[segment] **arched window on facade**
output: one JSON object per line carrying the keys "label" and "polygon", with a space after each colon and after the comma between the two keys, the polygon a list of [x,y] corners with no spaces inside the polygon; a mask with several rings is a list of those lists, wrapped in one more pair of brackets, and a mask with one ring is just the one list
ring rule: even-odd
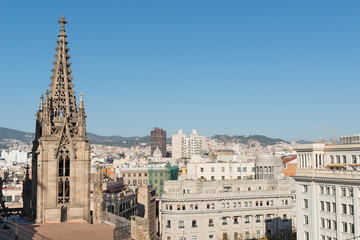
{"label": "arched window on facade", "polygon": [[68,149],[64,146],[60,149],[59,153],[58,162],[58,204],[66,204],[70,203],[70,153]]}

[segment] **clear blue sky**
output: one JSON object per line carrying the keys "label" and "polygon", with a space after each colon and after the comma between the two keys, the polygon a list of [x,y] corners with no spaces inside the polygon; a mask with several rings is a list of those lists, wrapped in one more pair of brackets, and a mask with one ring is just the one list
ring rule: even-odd
{"label": "clear blue sky", "polygon": [[188,133],[193,129],[206,136],[223,133],[232,134],[260,134],[288,139],[317,139],[324,131],[316,126],[327,126],[338,131],[338,135],[360,133],[360,13],[360,1],[195,1],[191,0],[167,1],[2,1],[0,7],[0,126],[34,132],[35,124],[35,113],[39,106],[41,96],[49,87],[52,65],[59,28],[57,21],[63,14],[70,23],[66,25],[76,94],[83,90],[87,115],[88,131],[103,135],[140,136],[147,135],[154,126],[164,128],[171,136],[181,127]]}

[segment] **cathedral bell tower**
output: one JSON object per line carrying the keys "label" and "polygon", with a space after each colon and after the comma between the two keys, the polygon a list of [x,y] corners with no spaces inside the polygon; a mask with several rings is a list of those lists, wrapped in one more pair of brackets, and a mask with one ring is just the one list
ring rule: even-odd
{"label": "cathedral bell tower", "polygon": [[63,222],[70,221],[83,222],[89,220],[90,179],[90,144],[89,140],[86,136],[86,129],[85,112],[82,93],[81,95],[78,108],[72,81],[69,58],[66,37],[65,28],[66,22],[63,15],[59,21],[61,25],[54,63],[53,74],[51,78],[50,91],[46,91],[45,102],[43,95],[41,98],[40,107],[36,114],[36,135],[33,143],[32,176],[32,199],[31,203],[32,213],[36,218],[36,223],[51,222]]}

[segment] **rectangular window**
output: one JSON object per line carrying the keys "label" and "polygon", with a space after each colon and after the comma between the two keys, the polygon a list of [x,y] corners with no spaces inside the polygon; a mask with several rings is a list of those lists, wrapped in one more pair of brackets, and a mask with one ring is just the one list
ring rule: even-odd
{"label": "rectangular window", "polygon": [[211,209],[215,209],[215,204],[213,202],[211,205]]}
{"label": "rectangular window", "polygon": [[330,229],[331,229],[331,220],[329,219],[325,220],[327,221],[327,228]]}
{"label": "rectangular window", "polygon": [[198,208],[198,204],[195,204],[195,210],[199,209]]}
{"label": "rectangular window", "polygon": [[310,240],[309,233],[310,232],[305,231],[304,234],[304,239],[306,240]]}
{"label": "rectangular window", "polygon": [[181,206],[179,205],[177,205],[177,210],[180,210],[181,208]]}
{"label": "rectangular window", "polygon": [[204,168],[200,168],[200,171],[203,172],[204,172]]}
{"label": "rectangular window", "polygon": [[329,195],[330,195],[330,187],[326,187],[326,194]]}
{"label": "rectangular window", "polygon": [[[207,209],[210,209],[210,204],[208,202],[207,206]],[[191,205],[190,204],[190,209],[193,209],[191,207],[193,206]]]}
{"label": "rectangular window", "polygon": [[167,225],[166,226],[167,228],[171,228],[171,221],[169,220],[167,220]]}
{"label": "rectangular window", "polygon": [[337,230],[337,221],[335,220],[333,220],[333,229],[336,230]]}
{"label": "rectangular window", "polygon": [[234,218],[234,224],[238,224],[239,223],[238,218],[236,215]]}
{"label": "rectangular window", "polygon": [[185,205],[182,205],[182,210],[186,210],[186,209]]}
{"label": "rectangular window", "polygon": [[307,185],[303,185],[303,192],[308,192],[308,186]]}
{"label": "rectangular window", "polygon": [[326,211],[330,211],[330,202],[326,202]]}
{"label": "rectangular window", "polygon": [[321,218],[321,227],[324,228],[325,226],[325,219],[323,218]]}
{"label": "rectangular window", "polygon": [[283,214],[283,221],[287,221],[288,219],[287,220],[287,215],[285,214]]}
{"label": "rectangular window", "polygon": [[357,156],[356,155],[352,155],[352,163],[356,164],[357,162]]}
{"label": "rectangular window", "polygon": [[342,196],[346,196],[346,188],[341,188]]}
{"label": "rectangular window", "polygon": [[222,167],[222,172],[225,172],[225,167]]}
{"label": "rectangular window", "polygon": [[336,162],[339,163],[340,163],[340,155],[336,155]]}
{"label": "rectangular window", "polygon": [[349,223],[349,227],[350,233],[354,234],[355,232],[354,224],[353,223]]}
{"label": "rectangular window", "polygon": [[260,215],[256,215],[255,218],[257,223],[261,222],[260,221]]}
{"label": "rectangular window", "polygon": [[308,225],[308,216],[306,215],[304,215],[304,224],[307,225]]}
{"label": "rectangular window", "polygon": [[324,194],[324,186],[320,186],[320,194]]}
{"label": "rectangular window", "polygon": [[192,220],[192,228],[196,228],[197,226],[196,220]]}
{"label": "rectangular window", "polygon": [[343,163],[346,163],[346,155],[342,155]]}
{"label": "rectangular window", "polygon": [[308,199],[304,199],[303,204],[303,208],[306,208],[307,210],[308,206]]}
{"label": "rectangular window", "polygon": [[214,239],[213,235],[209,235],[209,240],[214,240]]}
{"label": "rectangular window", "polygon": [[227,225],[227,218],[225,217],[222,218],[222,223],[223,225]]}
{"label": "rectangular window", "polygon": [[348,190],[349,196],[353,196],[353,188],[348,188]]}
{"label": "rectangular window", "polygon": [[243,172],[247,173],[245,172],[247,172],[247,168],[245,167],[243,167]]}
{"label": "rectangular window", "polygon": [[332,203],[332,206],[333,212],[336,212],[336,203]]}
{"label": "rectangular window", "polygon": [[184,228],[184,221],[183,220],[179,220],[179,228]]}
{"label": "rectangular window", "polygon": [[334,163],[334,156],[330,156],[331,163]]}
{"label": "rectangular window", "polygon": [[346,204],[342,204],[342,212],[343,214],[347,214],[347,209]]}
{"label": "rectangular window", "polygon": [[256,238],[260,238],[260,230],[256,230]]}
{"label": "rectangular window", "polygon": [[213,219],[209,219],[209,226],[212,226],[210,227],[214,226],[214,224]]}
{"label": "rectangular window", "polygon": [[354,215],[354,206],[353,205],[349,205],[349,213],[350,215]]}
{"label": "rectangular window", "polygon": [[225,240],[228,240],[227,235],[227,233],[223,233],[223,238],[221,239]]}
{"label": "rectangular window", "polygon": [[214,172],[214,167],[211,167],[211,172]]}
{"label": "rectangular window", "polygon": [[250,223],[249,216],[245,216],[245,223]]}
{"label": "rectangular window", "polygon": [[241,172],[241,167],[237,167],[237,172]]}
{"label": "rectangular window", "polygon": [[346,222],[342,222],[343,227],[342,231],[345,232],[349,231],[347,229],[347,223]]}

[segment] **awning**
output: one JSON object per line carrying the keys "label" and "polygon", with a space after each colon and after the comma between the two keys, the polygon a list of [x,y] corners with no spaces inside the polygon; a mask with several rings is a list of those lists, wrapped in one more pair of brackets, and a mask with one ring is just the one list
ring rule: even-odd
{"label": "awning", "polygon": [[325,167],[344,167],[347,165],[345,164],[329,164]]}

